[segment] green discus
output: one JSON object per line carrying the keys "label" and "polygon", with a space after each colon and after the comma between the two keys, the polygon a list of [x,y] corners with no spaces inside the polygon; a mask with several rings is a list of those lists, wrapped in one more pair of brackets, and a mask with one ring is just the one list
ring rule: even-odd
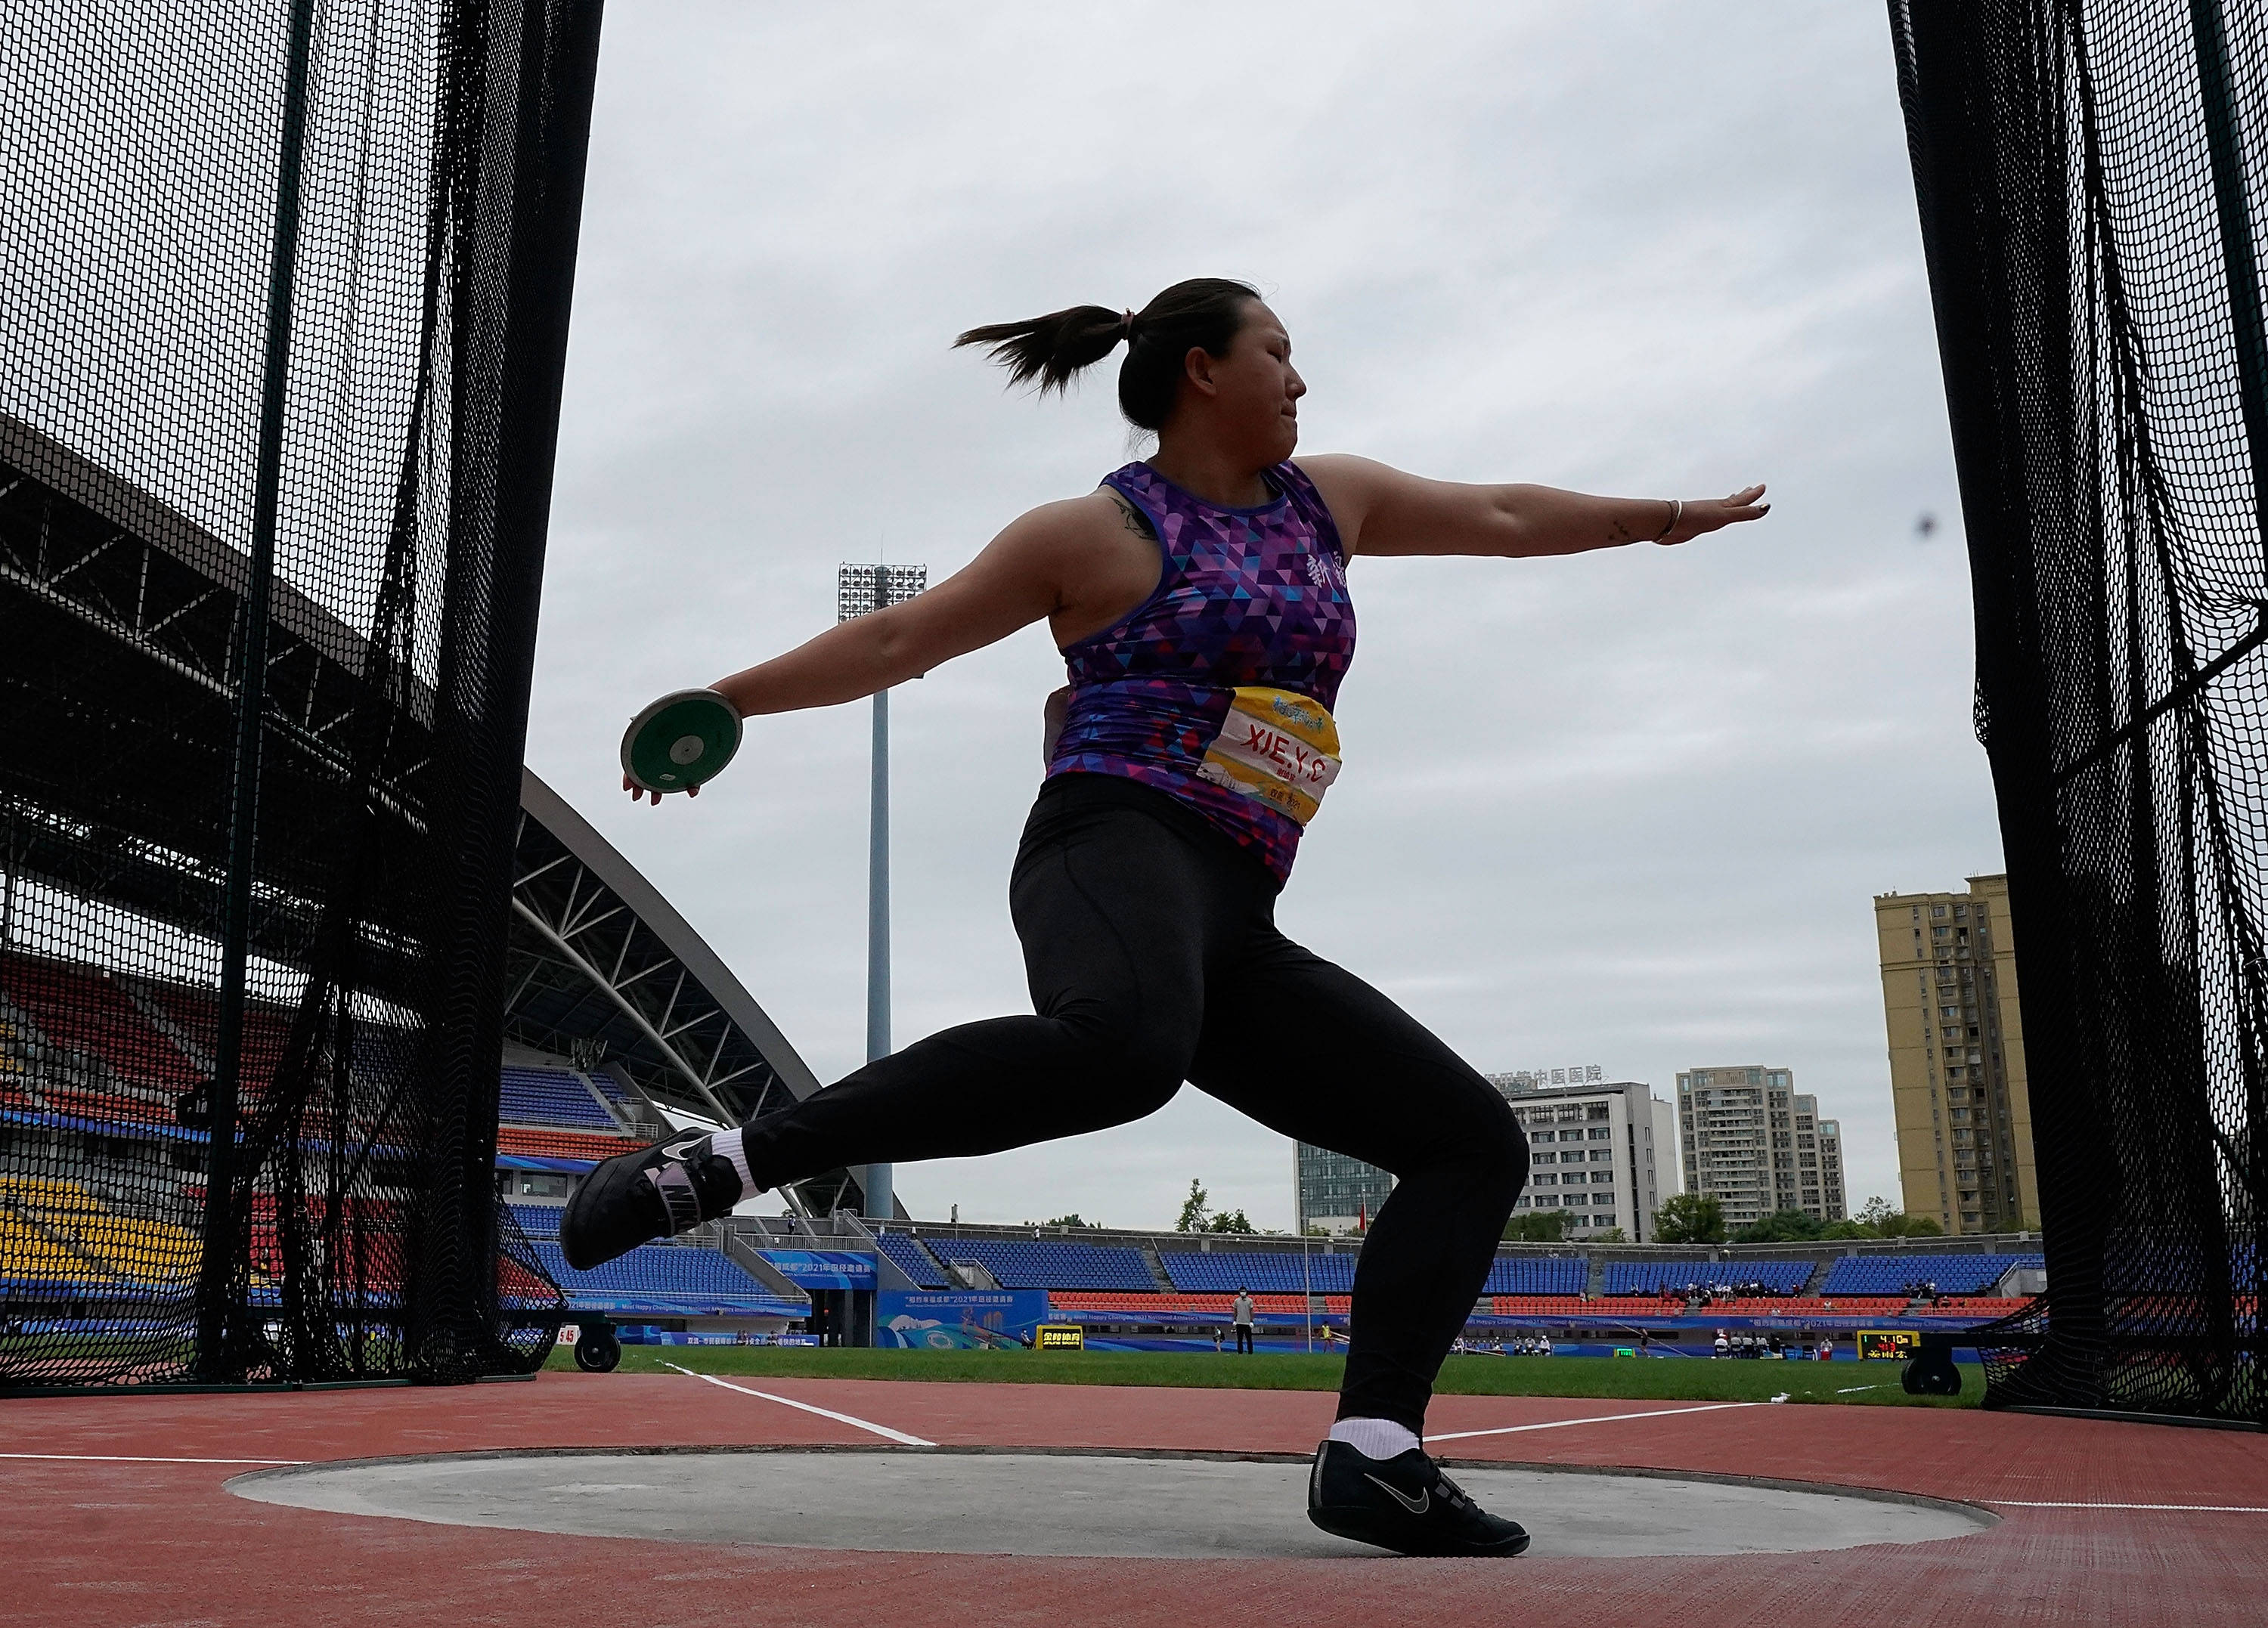
{"label": "green discus", "polygon": [[652,792],[687,791],[711,780],[725,767],[739,747],[741,737],[740,715],[726,699],[711,689],[677,691],[652,702],[635,717],[623,736],[620,756],[623,769],[635,786]]}

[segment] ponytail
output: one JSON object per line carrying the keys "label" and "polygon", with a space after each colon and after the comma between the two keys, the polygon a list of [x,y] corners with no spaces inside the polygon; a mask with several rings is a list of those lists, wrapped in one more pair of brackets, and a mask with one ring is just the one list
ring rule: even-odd
{"label": "ponytail", "polygon": [[1201,347],[1214,357],[1226,355],[1259,293],[1247,283],[1226,279],[1198,278],[1176,284],[1160,293],[1139,312],[1118,312],[1096,305],[1076,306],[1026,321],[983,326],[960,334],[955,346],[990,346],[990,358],[1008,369],[1012,385],[1039,379],[1041,393],[1063,391],[1082,370],[1106,357],[1123,339],[1130,348],[1117,382],[1123,414],[1139,429],[1160,429],[1177,401],[1183,362],[1190,347]]}

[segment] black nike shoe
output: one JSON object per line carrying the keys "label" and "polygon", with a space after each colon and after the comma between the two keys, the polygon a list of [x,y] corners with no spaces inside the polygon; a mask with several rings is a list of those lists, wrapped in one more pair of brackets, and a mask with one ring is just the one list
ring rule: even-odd
{"label": "black nike shoe", "polygon": [[648,1148],[604,1160],[585,1177],[567,1205],[561,1219],[560,1246],[568,1264],[578,1271],[588,1270],[622,1255],[641,1243],[681,1232],[725,1214],[746,1193],[732,1161],[714,1152],[709,1135],[684,1132]]}
{"label": "black nike shoe", "polygon": [[1308,1514],[1314,1526],[1338,1536],[1414,1557],[1517,1556],[1528,1547],[1530,1536],[1518,1523],[1487,1514],[1443,1473],[1420,1448],[1411,1448],[1387,1460],[1372,1460],[1347,1443],[1326,1439],[1315,1455],[1309,1484]]}

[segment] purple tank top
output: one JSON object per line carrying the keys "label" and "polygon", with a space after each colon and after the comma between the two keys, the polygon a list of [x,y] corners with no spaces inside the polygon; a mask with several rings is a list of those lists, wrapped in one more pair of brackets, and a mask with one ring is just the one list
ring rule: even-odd
{"label": "purple tank top", "polygon": [[[1150,597],[1119,623],[1064,650],[1073,694],[1047,772],[1114,774],[1156,788],[1182,801],[1256,855],[1281,884],[1289,875],[1303,822],[1213,768],[1233,709],[1246,707],[1252,690],[1286,692],[1321,705],[1326,722],[1355,646],[1355,619],[1345,585],[1344,547],[1332,517],[1310,480],[1289,461],[1263,472],[1277,498],[1256,509],[1226,508],[1201,500],[1138,461],[1104,478],[1146,517],[1164,554],[1159,583]],[[1336,773],[1336,732],[1331,733],[1329,770]]]}

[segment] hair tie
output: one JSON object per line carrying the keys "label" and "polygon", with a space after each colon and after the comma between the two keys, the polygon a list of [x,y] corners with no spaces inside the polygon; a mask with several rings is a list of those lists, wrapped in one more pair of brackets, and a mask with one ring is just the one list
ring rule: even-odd
{"label": "hair tie", "polygon": [[1121,332],[1125,340],[1130,344],[1137,314],[1133,310],[1129,309],[1124,312],[1121,325]]}

